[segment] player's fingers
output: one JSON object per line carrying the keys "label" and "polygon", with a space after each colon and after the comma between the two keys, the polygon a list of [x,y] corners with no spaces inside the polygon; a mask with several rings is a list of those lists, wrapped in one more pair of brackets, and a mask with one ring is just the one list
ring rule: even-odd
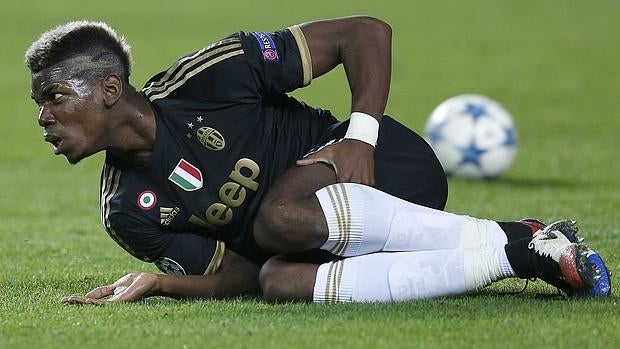
{"label": "player's fingers", "polygon": [[374,186],[374,170],[372,165],[371,164],[365,172],[364,170],[363,177],[363,184],[370,186]]}
{"label": "player's fingers", "polygon": [[318,160],[311,158],[303,158],[305,159],[300,159],[296,161],[296,164],[299,166],[304,166],[313,164],[319,162]]}
{"label": "player's fingers", "polygon": [[373,187],[374,187],[375,183],[374,173],[370,173],[370,176],[367,181],[366,185]]}
{"label": "player's fingers", "polygon": [[336,171],[336,174],[337,182],[342,183],[359,183],[359,182],[356,178],[355,172],[343,170],[341,171]]}
{"label": "player's fingers", "polygon": [[98,305],[103,304],[98,300],[87,298],[80,296],[72,295],[74,296],[69,296],[61,298],[61,303],[64,305]]}
{"label": "player's fingers", "polygon": [[130,273],[125,275],[117,280],[113,283],[108,285],[98,287],[88,293],[87,293],[86,297],[96,299],[100,299],[106,297],[115,293],[119,287],[125,287],[131,284],[135,279],[138,275],[138,273]]}
{"label": "player's fingers", "polygon": [[63,304],[67,305],[68,304],[84,304],[86,300],[84,297],[75,295],[70,295],[72,296],[66,296],[61,298],[60,302]]}
{"label": "player's fingers", "polygon": [[328,160],[324,157],[313,154],[304,158],[297,160],[297,165],[302,166],[310,165],[315,163],[322,162],[326,162],[327,164]]}
{"label": "player's fingers", "polygon": [[355,183],[371,186],[375,183],[371,175],[366,171],[356,171],[350,175],[342,178],[342,182],[346,182]]}
{"label": "player's fingers", "polygon": [[95,299],[100,299],[108,296],[114,293],[115,288],[116,288],[113,283],[112,285],[107,285],[98,287],[92,290],[86,294],[86,298]]}
{"label": "player's fingers", "polygon": [[351,177],[350,182],[354,183],[365,184],[363,173],[356,173],[352,176]]}
{"label": "player's fingers", "polygon": [[148,295],[153,285],[152,274],[143,273],[136,277],[132,284],[125,288],[118,288],[114,295],[108,300],[114,302],[130,302],[138,300]]}
{"label": "player's fingers", "polygon": [[355,172],[355,182],[358,183],[370,186],[374,186],[374,167],[372,162],[367,162],[359,165],[359,169]]}
{"label": "player's fingers", "polygon": [[115,293],[114,296],[110,297],[107,301],[112,302],[131,302],[136,301],[142,298],[142,295],[139,289],[137,290],[131,287],[129,287],[119,292]]}
{"label": "player's fingers", "polygon": [[370,172],[370,178],[369,185],[374,187],[376,182],[375,181],[375,175],[374,166],[373,166]]}
{"label": "player's fingers", "polygon": [[326,164],[334,169],[337,178],[339,178],[339,171],[338,167],[335,162],[328,159],[329,158],[321,157],[308,157],[303,159],[297,160],[296,164],[299,166],[305,166],[318,163],[322,163]]}

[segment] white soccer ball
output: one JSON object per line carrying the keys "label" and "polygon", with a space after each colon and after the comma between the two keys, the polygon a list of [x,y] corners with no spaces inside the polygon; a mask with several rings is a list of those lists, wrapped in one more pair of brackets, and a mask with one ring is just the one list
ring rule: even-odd
{"label": "white soccer ball", "polygon": [[502,105],[486,96],[471,94],[466,94],[453,97],[446,100],[436,107],[430,116],[425,128],[426,139],[437,155],[447,175],[478,178],[496,178],[506,171],[512,163],[517,153],[517,139],[516,130],[511,115]]}

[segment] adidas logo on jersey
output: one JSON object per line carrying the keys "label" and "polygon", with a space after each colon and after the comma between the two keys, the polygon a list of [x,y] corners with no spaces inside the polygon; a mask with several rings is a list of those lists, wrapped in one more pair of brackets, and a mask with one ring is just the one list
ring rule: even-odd
{"label": "adidas logo on jersey", "polygon": [[178,207],[171,208],[165,207],[160,207],[160,221],[161,225],[167,226],[170,225],[173,220],[176,216],[180,210]]}

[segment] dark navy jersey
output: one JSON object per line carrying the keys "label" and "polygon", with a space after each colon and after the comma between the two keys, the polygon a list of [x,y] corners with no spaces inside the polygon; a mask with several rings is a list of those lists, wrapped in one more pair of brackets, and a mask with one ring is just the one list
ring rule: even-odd
{"label": "dark navy jersey", "polygon": [[142,92],[150,101],[155,112],[156,128],[155,144],[149,162],[141,167],[131,167],[107,151],[101,179],[101,204],[102,222],[112,238],[132,255],[145,261],[154,262],[166,273],[201,274],[215,271],[222,257],[224,246],[258,263],[264,262],[270,255],[259,249],[253,238],[252,224],[262,199],[277,178],[315,145],[328,128],[337,121],[329,112],[312,108],[290,97],[286,93],[310,83],[312,74],[309,51],[302,32],[297,26],[270,34],[256,32],[235,34],[176,61],[169,69],[154,76],[146,84]]}

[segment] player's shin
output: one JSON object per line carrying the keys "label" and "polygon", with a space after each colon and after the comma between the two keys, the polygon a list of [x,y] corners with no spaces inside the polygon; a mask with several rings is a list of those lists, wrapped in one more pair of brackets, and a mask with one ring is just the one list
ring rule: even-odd
{"label": "player's shin", "polygon": [[412,300],[457,295],[480,290],[494,281],[513,276],[514,272],[508,262],[503,248],[488,247],[483,249],[465,249],[461,248],[446,250],[388,253],[375,253],[363,256],[352,257],[320,265],[317,273],[313,295],[313,302],[382,302]]}
{"label": "player's shin", "polygon": [[320,248],[340,256],[355,256],[382,251],[390,251],[394,252],[432,250],[460,248],[475,248],[487,246],[504,246],[507,242],[506,234],[496,222],[453,214],[428,208],[405,201],[368,186],[351,183],[339,183],[320,189],[316,194],[328,225],[329,237]]}

